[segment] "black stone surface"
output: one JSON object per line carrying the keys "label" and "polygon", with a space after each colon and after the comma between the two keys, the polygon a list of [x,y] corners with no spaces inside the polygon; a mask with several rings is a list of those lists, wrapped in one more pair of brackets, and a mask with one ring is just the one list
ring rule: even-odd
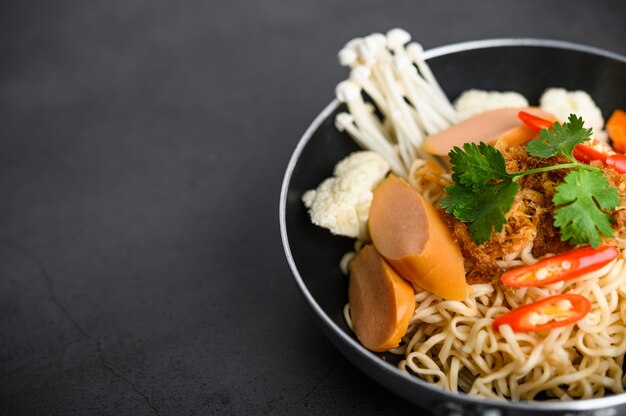
{"label": "black stone surface", "polygon": [[365,377],[334,349],[314,324],[293,282],[283,254],[278,227],[278,193],[288,158],[303,130],[333,95],[334,87],[347,73],[336,62],[336,51],[350,38],[398,26],[408,29],[426,48],[471,39],[520,36],[550,38],[579,42],[626,54],[626,7],[624,1],[483,1],[479,2],[353,1],[207,1],[193,0],[25,1],[0,1],[0,415],[258,415],[325,415],[426,414]]}

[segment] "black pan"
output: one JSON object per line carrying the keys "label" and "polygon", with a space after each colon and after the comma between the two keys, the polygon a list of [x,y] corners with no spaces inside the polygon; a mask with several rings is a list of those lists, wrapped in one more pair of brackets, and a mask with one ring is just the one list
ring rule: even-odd
{"label": "black pan", "polygon": [[[286,170],[280,200],[280,227],[285,253],[297,284],[321,328],[338,349],[355,365],[383,386],[408,400],[442,415],[465,414],[503,415],[558,414],[611,415],[626,413],[626,393],[597,399],[562,402],[507,402],[484,399],[448,392],[417,377],[402,373],[394,366],[392,356],[373,353],[364,348],[349,330],[342,316],[342,310],[347,301],[347,277],[341,274],[338,264],[342,256],[352,249],[353,240],[332,235],[326,230],[312,225],[301,199],[303,192],[316,187],[322,180],[332,175],[335,163],[358,148],[351,138],[334,127],[335,114],[346,109],[334,100],[316,118],[299,141]],[[561,87],[571,90],[580,89],[588,92],[602,110],[606,119],[615,108],[626,109],[626,57],[594,48],[565,42],[527,39],[498,39],[463,43],[436,48],[425,53],[428,62],[442,87],[450,98],[455,98],[463,91],[470,88],[519,91],[532,103],[537,103],[542,92],[549,87]]]}

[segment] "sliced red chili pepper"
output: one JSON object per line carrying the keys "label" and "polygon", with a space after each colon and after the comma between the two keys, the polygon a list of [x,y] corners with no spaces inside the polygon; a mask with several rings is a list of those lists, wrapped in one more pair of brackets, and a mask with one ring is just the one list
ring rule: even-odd
{"label": "sliced red chili pepper", "polygon": [[543,129],[547,129],[551,128],[555,123],[523,111],[518,112],[518,118],[525,124],[534,131],[538,133]]}
{"label": "sliced red chili pepper", "polygon": [[568,279],[571,279],[601,268],[610,262],[618,256],[619,252],[615,247],[605,245],[596,249],[589,247],[580,248],[544,259],[532,265],[525,266],[505,272],[501,277],[502,283],[508,286],[515,287],[519,287],[542,286]]}
{"label": "sliced red chili pepper", "polygon": [[591,146],[584,144],[578,144],[575,148],[573,152],[573,156],[580,162],[589,163],[594,160],[599,160],[605,163],[607,158],[609,155],[596,149]]}
{"label": "sliced red chili pepper", "polygon": [[[592,146],[587,144],[578,144],[573,151],[573,156],[579,161],[585,163],[589,163],[594,160],[599,160],[606,164],[607,159],[611,156],[613,152],[607,153],[596,149]],[[518,118],[534,131],[538,133],[543,129],[548,129],[552,127],[554,123],[550,121],[533,115],[523,111],[518,112]],[[612,165],[611,166],[620,173],[626,173],[626,161],[622,162],[623,161],[613,161],[614,165],[619,166],[619,168]]]}
{"label": "sliced red chili pepper", "polygon": [[516,332],[521,332],[542,331],[554,328],[565,326],[578,321],[584,317],[589,311],[591,307],[590,301],[581,295],[573,294],[562,294],[548,297],[537,302],[530,304],[524,305],[498,317],[492,324],[494,330],[499,331],[500,325],[508,325]]}
{"label": "sliced red chili pepper", "polygon": [[607,166],[611,167],[619,173],[622,174],[626,173],[626,155],[619,154],[615,154],[606,158],[605,162]]}

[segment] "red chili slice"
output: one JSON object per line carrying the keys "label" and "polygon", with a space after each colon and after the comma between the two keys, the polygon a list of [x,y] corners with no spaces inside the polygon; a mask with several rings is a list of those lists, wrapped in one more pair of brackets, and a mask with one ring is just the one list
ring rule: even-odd
{"label": "red chili slice", "polygon": [[509,325],[516,332],[523,332],[542,331],[554,328],[565,326],[578,321],[584,317],[589,311],[591,307],[590,301],[581,295],[573,294],[562,294],[548,297],[532,304],[524,305],[498,317],[492,324],[495,331],[499,331],[500,325]]}
{"label": "red chili slice", "polygon": [[532,265],[525,266],[505,272],[501,277],[502,283],[508,286],[515,287],[520,287],[541,286],[577,277],[589,272],[599,269],[607,264],[618,256],[619,252],[615,247],[605,245],[596,249],[589,247],[580,248],[544,259]]}
{"label": "red chili slice", "polygon": [[619,173],[622,174],[626,173],[626,155],[618,154],[613,154],[615,155],[608,156],[605,161],[606,165],[611,167]]}
{"label": "red chili slice", "polygon": [[[585,163],[589,163],[594,160],[599,160],[616,170],[618,173],[622,174],[626,173],[626,156],[620,155],[613,152],[603,152],[596,149],[592,146],[588,144],[578,144],[573,151],[573,156],[579,161]],[[518,118],[534,131],[538,133],[543,129],[548,129],[552,127],[554,123],[550,121],[533,115],[523,111],[518,112]]]}
{"label": "red chili slice", "polygon": [[594,160],[600,160],[605,164],[609,154],[597,150],[592,147],[585,144],[578,144],[575,148],[573,152],[573,156],[580,162],[589,163]]}
{"label": "red chili slice", "polygon": [[554,124],[554,122],[549,121],[521,110],[518,114],[518,118],[525,124],[534,131],[538,133],[543,129],[547,129],[551,128]]}

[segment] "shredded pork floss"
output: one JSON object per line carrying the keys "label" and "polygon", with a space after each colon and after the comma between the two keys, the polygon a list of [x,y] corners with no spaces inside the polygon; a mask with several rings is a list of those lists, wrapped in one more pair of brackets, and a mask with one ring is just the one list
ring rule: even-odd
{"label": "shredded pork floss", "polygon": [[[506,216],[507,222],[501,232],[494,233],[490,240],[479,246],[472,241],[466,224],[440,210],[455,239],[459,243],[465,260],[466,276],[469,284],[498,282],[501,274],[508,268],[522,264],[522,260],[532,262],[548,254],[556,254],[572,249],[568,243],[561,241],[559,230],[553,226],[554,206],[552,199],[558,186],[569,171],[565,169],[558,170],[525,176],[519,181],[520,189],[516,196],[514,204]],[[595,166],[602,168],[612,187],[618,188],[620,204],[611,214],[615,236],[605,241],[621,250],[626,249],[626,175],[621,175],[611,168],[605,166],[600,162],[594,162]],[[409,181],[435,205],[443,195],[443,188],[450,183],[450,175],[443,174],[441,169],[429,163],[413,167]],[[564,157],[560,156],[544,159],[529,155],[522,144],[501,149],[510,173],[570,162]]]}

